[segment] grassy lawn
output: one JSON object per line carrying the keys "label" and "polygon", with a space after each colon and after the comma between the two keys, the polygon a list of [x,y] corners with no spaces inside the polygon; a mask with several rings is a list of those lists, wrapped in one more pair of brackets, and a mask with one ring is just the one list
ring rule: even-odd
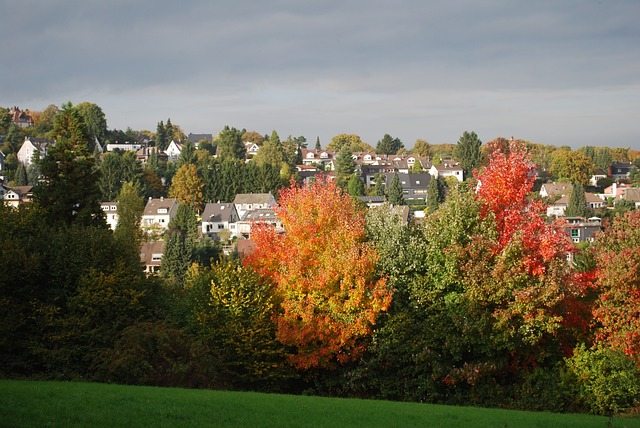
{"label": "grassy lawn", "polygon": [[343,399],[268,394],[128,386],[69,382],[0,381],[0,427],[70,427],[105,426],[112,427],[128,426],[143,427],[210,426],[246,427],[401,427],[406,426],[439,427],[640,427],[640,418],[610,418],[586,415],[541,413],[380,401]]}

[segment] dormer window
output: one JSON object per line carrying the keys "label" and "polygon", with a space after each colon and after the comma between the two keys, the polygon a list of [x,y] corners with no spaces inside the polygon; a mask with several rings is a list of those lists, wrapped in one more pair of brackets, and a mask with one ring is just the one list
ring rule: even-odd
{"label": "dormer window", "polygon": [[411,157],[412,158],[408,158],[407,161],[408,164],[413,164],[415,163],[415,159]]}
{"label": "dormer window", "polygon": [[328,154],[325,152],[324,152],[319,156],[323,159],[324,159],[328,158]]}
{"label": "dormer window", "polygon": [[309,159],[314,159],[315,157],[314,153],[309,152],[306,157]]}
{"label": "dormer window", "polygon": [[166,214],[168,213],[168,209],[166,208],[159,208],[157,211],[158,214]]}

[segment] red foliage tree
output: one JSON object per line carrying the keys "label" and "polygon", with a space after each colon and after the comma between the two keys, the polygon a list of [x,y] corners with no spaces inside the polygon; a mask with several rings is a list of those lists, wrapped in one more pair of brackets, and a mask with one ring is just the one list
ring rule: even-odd
{"label": "red foliage tree", "polygon": [[633,357],[636,362],[640,364],[640,210],[626,212],[623,216],[615,218],[611,227],[603,233],[599,234],[596,242],[597,248],[596,254],[598,267],[597,284],[599,288],[600,296],[594,311],[595,320],[599,323],[596,339],[612,348],[620,350]]}
{"label": "red foliage tree", "polygon": [[282,221],[286,233],[281,234],[271,227],[257,227],[251,238],[256,242],[256,250],[244,260],[245,265],[250,266],[274,284],[275,291],[281,300],[281,312],[276,315],[278,340],[297,349],[290,361],[298,368],[329,367],[337,362],[342,363],[356,359],[364,349],[364,339],[369,335],[378,315],[390,305],[392,292],[386,287],[386,280],[375,278],[375,265],[378,256],[374,248],[365,242],[365,226],[363,212],[356,207],[352,198],[341,191],[333,182],[319,177],[314,183],[300,187],[293,183],[281,193],[277,215]]}

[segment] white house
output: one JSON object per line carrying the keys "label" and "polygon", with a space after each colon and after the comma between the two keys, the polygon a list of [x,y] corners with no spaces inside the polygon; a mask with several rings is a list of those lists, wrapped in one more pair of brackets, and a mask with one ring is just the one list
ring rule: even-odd
{"label": "white house", "polygon": [[435,178],[441,177],[444,178],[451,176],[455,177],[459,182],[464,181],[463,172],[463,168],[457,164],[445,162],[441,165],[432,165],[428,172],[432,176]]}
{"label": "white house", "polygon": [[225,230],[229,230],[232,236],[238,236],[237,231],[236,224],[239,220],[238,213],[234,204],[230,203],[206,203],[202,216],[202,234],[210,237],[211,238],[216,238],[218,232]]}
{"label": "white house", "polygon": [[267,224],[275,227],[277,231],[282,232],[284,231],[281,220],[277,216],[274,208],[258,208],[260,209],[255,209],[245,212],[242,218],[237,223],[237,229],[238,237],[250,238],[252,227],[257,224]]}
{"label": "white house", "polygon": [[172,140],[165,151],[165,152],[168,157],[168,162],[174,162],[178,160],[180,156],[182,149],[183,145],[179,144]]}
{"label": "white house", "polygon": [[33,195],[33,186],[17,186],[15,187],[7,187],[3,197],[4,203],[5,205],[13,207],[17,207],[21,204],[31,202]]}
{"label": "white house", "polygon": [[118,213],[118,202],[102,202],[101,207],[105,214],[106,220],[107,223],[112,230],[115,230],[119,218]]}
{"label": "white house", "polygon": [[260,194],[238,194],[234,200],[234,204],[238,215],[241,220],[247,212],[252,210],[274,208],[277,204],[275,198],[271,193],[262,193]]}
{"label": "white house", "polygon": [[35,152],[39,152],[40,160],[46,156],[49,146],[53,144],[53,141],[43,138],[31,138],[26,137],[24,142],[19,150],[17,154],[18,159],[26,168],[32,163],[33,157]]}
{"label": "white house", "polygon": [[142,143],[131,143],[125,142],[127,143],[111,143],[107,144],[107,151],[110,152],[117,150],[126,151],[137,151],[142,147]]}
{"label": "white house", "polygon": [[256,143],[250,142],[244,142],[246,153],[247,158],[250,158],[256,156],[260,148]]}
{"label": "white house", "polygon": [[175,198],[149,198],[145,207],[141,222],[142,229],[148,232],[154,229],[162,231],[167,229],[170,221],[177,214],[178,203]]}

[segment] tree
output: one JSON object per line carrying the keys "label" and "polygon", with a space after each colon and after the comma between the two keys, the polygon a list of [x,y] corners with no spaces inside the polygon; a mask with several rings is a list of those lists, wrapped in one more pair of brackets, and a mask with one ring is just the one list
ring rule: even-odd
{"label": "tree", "polygon": [[37,116],[38,118],[35,122],[36,131],[38,135],[44,135],[48,133],[53,129],[55,116],[59,113],[59,109],[56,105],[50,104]]}
{"label": "tree", "polygon": [[611,150],[607,147],[597,147],[594,151],[593,164],[594,162],[595,166],[605,172],[609,172],[608,171],[613,161],[613,158],[611,154]]}
{"label": "tree", "polygon": [[65,225],[78,224],[87,226],[94,225],[101,227],[106,227],[104,213],[100,205],[99,172],[95,167],[95,161],[88,149],[88,136],[80,115],[71,103],[66,103],[57,117],[52,133],[58,141],[41,163],[41,170],[43,179],[34,189],[34,202],[44,213],[45,219],[52,225]]}
{"label": "tree", "polygon": [[192,238],[183,233],[174,231],[169,233],[166,240],[162,259],[161,260],[161,270],[162,276],[172,283],[178,285],[182,285],[185,274],[192,263],[193,243]]}
{"label": "tree", "polygon": [[321,150],[321,146],[319,136],[318,136],[316,140],[315,146],[315,150]]}
{"label": "tree", "polygon": [[404,205],[403,190],[397,173],[395,173],[389,185],[388,192],[388,196],[387,198],[389,203],[394,206],[399,205]]}
{"label": "tree", "polygon": [[280,193],[280,205],[276,212],[287,233],[281,234],[267,226],[259,226],[252,235],[257,247],[244,261],[245,265],[253,268],[274,285],[274,290],[281,302],[280,311],[276,314],[277,337],[280,342],[295,349],[290,361],[298,368],[327,367],[357,359],[365,349],[365,339],[370,335],[377,316],[388,308],[392,295],[384,279],[376,279],[374,270],[377,259],[375,249],[365,242],[364,217],[352,198],[345,194],[331,181],[322,177],[302,188],[294,184]]}
{"label": "tree", "polygon": [[166,136],[167,147],[173,139],[174,141],[174,128],[171,122],[170,118],[168,118],[164,127],[164,131]]}
{"label": "tree", "polygon": [[283,159],[283,146],[277,133],[274,129],[270,138],[264,142],[254,159],[257,165],[261,166],[267,164],[268,164],[279,169],[282,167]]}
{"label": "tree", "polygon": [[81,117],[86,126],[88,135],[90,139],[90,143],[89,147],[93,149],[93,144],[96,140],[102,143],[104,143],[107,133],[107,123],[105,114],[99,106],[93,103],[87,102],[83,102],[76,106]]}
{"label": "tree", "polygon": [[364,184],[357,175],[353,174],[348,182],[348,192],[350,195],[355,197],[364,195]]}
{"label": "tree", "polygon": [[245,142],[250,142],[256,144],[260,146],[264,143],[265,139],[262,135],[255,131],[247,131],[249,132],[245,132],[242,136],[242,141]]}
{"label": "tree", "polygon": [[459,162],[463,169],[465,178],[470,177],[473,169],[479,167],[480,165],[482,155],[481,148],[482,143],[475,132],[470,132],[464,131],[463,135],[459,138],[457,145],[455,146],[453,156]]}
{"label": "tree", "polygon": [[374,150],[371,146],[363,142],[359,136],[355,134],[338,134],[332,138],[330,143],[327,145],[326,149],[336,152],[340,152],[345,146],[350,153],[358,152],[373,152]]}
{"label": "tree", "polygon": [[163,121],[161,121],[157,124],[157,128],[155,138],[155,145],[158,149],[163,150],[163,151],[167,149],[169,142],[168,140],[167,142],[167,133],[166,135],[165,127]]}
{"label": "tree", "polygon": [[387,154],[385,155],[395,154],[402,148],[404,148],[404,145],[400,139],[391,137],[389,134],[385,134],[382,139],[378,141],[376,148],[376,153],[379,154]]}
{"label": "tree", "polygon": [[203,209],[204,199],[203,191],[204,187],[202,180],[198,174],[196,166],[192,164],[188,163],[181,166],[176,173],[172,181],[171,187],[169,190],[169,196],[177,199],[180,204],[189,204],[199,211]]}
{"label": "tree", "polygon": [[574,183],[572,190],[565,213],[565,216],[574,217],[588,217],[589,210],[588,209],[586,200],[584,187],[579,183]]}
{"label": "tree", "polygon": [[167,228],[172,232],[179,232],[185,235],[194,236],[197,234],[198,228],[197,214],[193,206],[189,204],[184,203],[179,205],[175,216],[171,220]]}
{"label": "tree", "polygon": [[121,189],[118,198],[118,221],[115,230],[114,235],[117,241],[123,244],[128,243],[131,247],[137,256],[142,239],[142,232],[140,227],[142,215],[145,207],[144,199],[140,196],[139,191],[133,182],[126,182]]}
{"label": "tree", "polygon": [[422,139],[417,139],[411,152],[423,157],[431,157],[431,146],[426,140]]}
{"label": "tree", "polygon": [[16,186],[26,186],[28,183],[28,179],[26,169],[23,163],[19,162],[14,176],[14,180],[13,180]]}
{"label": "tree", "polygon": [[584,186],[588,185],[589,180],[593,173],[593,166],[588,157],[578,151],[558,150],[553,153],[550,172],[560,179],[563,178],[568,179],[573,183],[579,183]]}
{"label": "tree", "polygon": [[349,180],[356,170],[356,164],[352,154],[345,145],[339,152],[335,159],[335,166],[337,177],[337,182],[339,186],[343,189],[347,189],[348,184]]}
{"label": "tree", "polygon": [[218,136],[217,142],[219,158],[223,160],[228,159],[245,159],[246,155],[246,151],[242,139],[242,132],[234,128],[230,128],[229,126],[225,126]]}
{"label": "tree", "polygon": [[197,156],[195,152],[195,148],[191,142],[187,140],[183,145],[180,155],[177,162],[179,167],[185,164],[192,164],[197,165]]}
{"label": "tree", "polygon": [[440,205],[444,200],[445,194],[445,187],[443,182],[440,177],[431,177],[427,190],[427,207],[429,212],[433,212],[437,210]]}

